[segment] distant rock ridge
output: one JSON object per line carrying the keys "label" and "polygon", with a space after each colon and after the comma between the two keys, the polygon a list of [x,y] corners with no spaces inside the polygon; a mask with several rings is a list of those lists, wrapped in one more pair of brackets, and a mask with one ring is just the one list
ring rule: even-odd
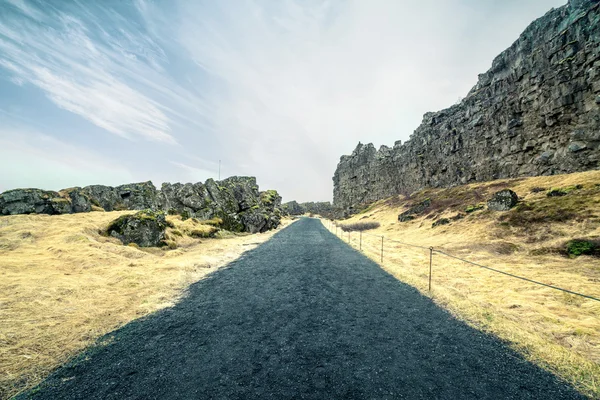
{"label": "distant rock ridge", "polygon": [[378,151],[372,144],[359,144],[350,156],[342,156],[334,175],[334,206],[349,208],[398,194],[411,192],[426,187],[445,187],[472,182],[523,176],[548,175],[596,169],[600,166],[600,6],[599,0],[571,0],[567,5],[551,11],[531,24],[513,45],[494,60],[490,71],[480,75],[476,85],[460,103],[439,112],[425,114],[422,123],[406,143],[396,142],[393,147],[382,146]]}
{"label": "distant rock ridge", "polygon": [[171,214],[181,214],[184,218],[193,217],[204,219],[218,217],[223,220],[223,228],[231,231],[262,232],[275,228],[279,225],[281,217],[281,198],[275,189],[260,192],[255,177],[231,177],[221,181],[208,180],[204,183],[164,183],[159,191],[151,182],[133,183],[115,187],[100,185],[95,185],[65,189],[58,192],[38,189],[20,189],[10,190],[0,194],[0,215],[29,214],[65,214],[91,211],[94,207],[101,208],[106,211],[121,210],[161,210]]}
{"label": "distant rock ridge", "polygon": [[348,216],[342,209],[335,207],[329,202],[309,202],[299,203],[295,201],[291,201],[283,204],[282,209],[287,215],[296,216],[307,214],[319,215],[325,218],[336,219],[344,218]]}

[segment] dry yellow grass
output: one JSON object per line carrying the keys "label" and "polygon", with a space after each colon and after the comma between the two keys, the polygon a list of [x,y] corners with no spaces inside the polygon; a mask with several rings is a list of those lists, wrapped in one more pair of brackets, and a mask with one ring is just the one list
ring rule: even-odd
{"label": "dry yellow grass", "polygon": [[126,212],[100,212],[59,216],[31,215],[0,217],[0,399],[5,399],[40,382],[48,373],[103,335],[135,319],[174,304],[189,285],[237,258],[244,252],[267,240],[274,232],[252,235],[227,235],[217,239],[198,239],[186,236],[194,231],[209,232],[212,227],[191,220],[182,221],[177,217],[168,217],[176,226],[168,230],[168,240],[178,246],[176,250],[140,249],[134,246],[123,246],[118,240],[100,235],[98,230]]}
{"label": "dry yellow grass", "polygon": [[[573,238],[599,238],[600,232],[600,170],[576,174],[498,181],[442,190],[429,190],[411,195],[410,201],[400,197],[379,202],[343,223],[362,221],[379,221],[382,227],[363,234],[363,252],[375,261],[380,262],[381,237],[427,247],[431,246],[457,256],[511,273],[600,298],[600,259],[587,256],[571,259],[551,251]],[[412,285],[460,318],[507,341],[527,358],[552,371],[592,398],[600,398],[600,303],[508,277],[434,253],[432,293],[428,293],[429,251],[402,245],[385,239],[383,268],[401,280]],[[520,221],[518,213],[478,211],[448,225],[432,228],[432,222],[438,218],[454,216],[460,210],[504,187],[511,188],[527,203],[540,212],[560,216],[566,213],[577,214],[562,222],[540,222]],[[409,222],[399,223],[397,217],[411,203],[427,197],[438,204],[447,204],[448,208],[440,207],[428,218],[423,216]],[[534,188],[568,187],[582,184],[584,188],[559,198],[548,198],[545,191],[535,193]],[[352,246],[359,247],[359,233],[353,232],[350,237]],[[343,232],[342,239],[348,242],[348,234]],[[514,219],[506,219],[506,215],[514,215]]]}

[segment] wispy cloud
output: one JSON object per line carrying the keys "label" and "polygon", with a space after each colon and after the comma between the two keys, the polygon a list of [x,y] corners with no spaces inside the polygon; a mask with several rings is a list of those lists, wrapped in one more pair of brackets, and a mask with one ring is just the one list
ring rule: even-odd
{"label": "wispy cloud", "polygon": [[[81,19],[62,10],[54,10],[50,7],[43,10],[23,1],[10,0],[19,12],[10,13],[0,21],[0,65],[13,73],[13,80],[21,84],[29,83],[41,88],[57,106],[79,115],[109,132],[128,138],[138,137],[154,141],[176,143],[171,133],[170,122],[162,105],[135,88],[119,71],[126,67],[132,74],[137,69],[148,70],[148,59],[154,68],[163,54],[153,46],[151,41],[121,27],[117,37],[97,28],[95,17],[81,13]],[[139,60],[127,46],[147,55],[147,60]],[[35,20],[23,18],[23,14]],[[92,18],[84,22],[85,17]]]}

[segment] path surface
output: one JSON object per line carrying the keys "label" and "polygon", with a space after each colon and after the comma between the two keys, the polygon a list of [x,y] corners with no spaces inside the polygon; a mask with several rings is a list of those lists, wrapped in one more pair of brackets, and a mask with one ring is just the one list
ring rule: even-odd
{"label": "path surface", "polygon": [[580,399],[580,395],[551,375],[532,365],[494,339],[461,323],[410,287],[401,283],[327,231],[317,219],[302,219],[229,266],[192,286],[189,295],[175,307],[130,324],[113,334],[113,343],[85,354],[72,364],[60,369],[39,388],[25,397],[39,399],[453,399]]}

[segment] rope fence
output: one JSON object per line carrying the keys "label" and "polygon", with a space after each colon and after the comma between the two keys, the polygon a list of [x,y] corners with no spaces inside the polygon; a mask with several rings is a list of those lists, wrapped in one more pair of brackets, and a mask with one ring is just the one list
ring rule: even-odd
{"label": "rope fence", "polygon": [[[432,287],[433,263],[433,254],[436,253],[462,262],[471,265],[513,278],[528,282],[537,285],[566,293],[595,301],[600,302],[600,298],[541,282],[484,265],[452,255],[440,249],[413,244],[391,239],[387,239],[382,235],[375,235],[361,232],[355,232],[355,236],[358,235],[358,247],[361,252],[365,246],[363,237],[371,237],[377,239],[376,245],[370,244],[371,251],[376,251],[380,253],[380,261],[383,265],[385,254],[388,259],[391,255],[386,254],[385,242],[387,242],[418,249],[424,250],[428,252],[428,264],[429,269],[428,280],[428,290],[431,291]],[[350,244],[352,243],[352,231],[344,232],[339,225],[332,221],[326,220],[328,228],[344,241]]]}

